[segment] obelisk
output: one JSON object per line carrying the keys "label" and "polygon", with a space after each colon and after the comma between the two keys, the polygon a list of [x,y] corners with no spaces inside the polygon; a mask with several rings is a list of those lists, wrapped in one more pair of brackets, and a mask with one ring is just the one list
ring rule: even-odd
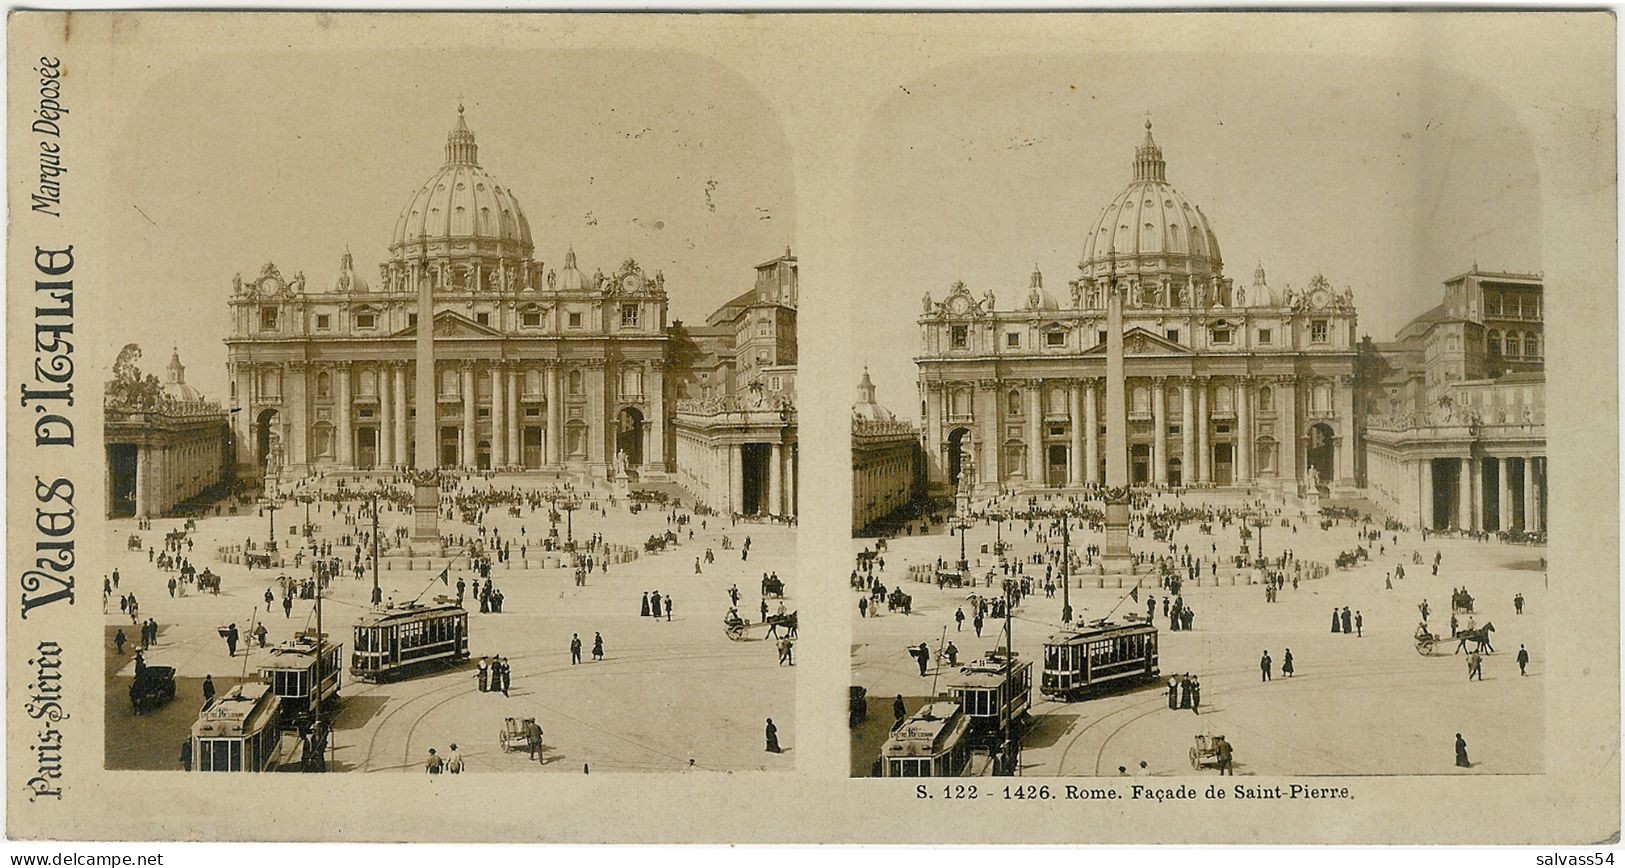
{"label": "obelisk", "polygon": [[417,314],[415,396],[416,411],[415,424],[414,472],[410,475],[414,482],[414,521],[411,539],[414,549],[423,548],[438,550],[441,542],[438,527],[439,488],[437,471],[436,426],[438,416],[434,338],[433,283],[423,271],[417,268]]}
{"label": "obelisk", "polygon": [[1122,301],[1122,292],[1116,281],[1114,268],[1107,290],[1106,386],[1105,391],[1106,410],[1105,543],[1103,555],[1107,570],[1132,570],[1132,554],[1129,548],[1129,533],[1130,501],[1128,493],[1126,395]]}

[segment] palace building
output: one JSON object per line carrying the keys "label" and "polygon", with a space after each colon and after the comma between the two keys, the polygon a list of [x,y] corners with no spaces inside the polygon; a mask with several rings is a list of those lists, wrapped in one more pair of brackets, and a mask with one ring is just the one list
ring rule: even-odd
{"label": "palace building", "polygon": [[[917,360],[929,486],[938,495],[968,482],[975,490],[1084,487],[1103,483],[1107,425],[1123,426],[1130,481],[1134,485],[1352,488],[1357,485],[1356,319],[1351,289],[1336,289],[1318,274],[1303,289],[1270,286],[1260,265],[1249,285],[1237,285],[1226,275],[1219,240],[1205,212],[1168,183],[1164,156],[1147,123],[1143,143],[1135,150],[1130,182],[1083,231],[1079,275],[1058,295],[1035,267],[1019,304],[1000,308],[996,295],[955,282],[941,300],[925,294]],[[1113,285],[1124,295],[1125,407],[1106,407],[1106,290]]]}
{"label": "palace building", "polygon": [[[668,478],[674,442],[668,372],[667,291],[662,273],[649,275],[631,257],[610,272],[584,270],[569,249],[557,269],[536,258],[531,229],[517,196],[479,163],[476,141],[459,108],[440,166],[413,192],[399,214],[386,260],[370,281],[346,251],[331,286],[308,285],[302,271],[287,277],[271,262],[232,282],[233,332],[226,341],[239,475],[249,480],[280,471],[362,471],[412,466],[417,413],[434,413],[435,453],[442,467],[601,473],[621,460],[642,478]],[[436,370],[417,371],[414,343],[418,328],[434,329]],[[426,282],[433,287],[433,322],[417,322],[417,288]],[[434,377],[435,407],[417,407],[414,385],[418,376]]]}
{"label": "palace building", "polygon": [[1468,271],[1446,281],[1443,301],[1402,328],[1393,343],[1364,343],[1361,354],[1364,389],[1366,466],[1369,494],[1402,522],[1427,529],[1540,533],[1546,528],[1547,481],[1544,387],[1543,277],[1539,274],[1481,271],[1476,264]]}
{"label": "palace building", "polygon": [[798,261],[788,248],[784,255],[757,265],[754,285],[714,310],[701,329],[674,329],[674,380],[682,389],[674,422],[678,481],[702,503],[721,512],[789,518],[797,514],[799,447],[796,408]]}

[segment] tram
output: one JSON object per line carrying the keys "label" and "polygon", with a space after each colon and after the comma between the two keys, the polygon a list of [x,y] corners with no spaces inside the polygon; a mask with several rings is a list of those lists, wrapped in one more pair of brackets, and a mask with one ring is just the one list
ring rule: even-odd
{"label": "tram", "polygon": [[945,698],[928,703],[893,730],[882,747],[880,776],[885,777],[953,777],[966,775],[971,761],[970,720],[958,702]]}
{"label": "tram", "polygon": [[441,598],[432,604],[409,603],[366,613],[355,624],[350,673],[359,680],[376,682],[405,676],[421,668],[437,664],[450,665],[469,658],[467,611],[456,602]]}
{"label": "tram", "polygon": [[319,684],[317,677],[317,638],[313,632],[306,632],[271,649],[271,660],[259,669],[261,680],[271,687],[281,704],[281,725],[286,729],[297,728],[312,718],[319,703],[325,705],[337,700],[340,684],[340,671],[342,667],[342,644],[322,642]]}
{"label": "tram", "polygon": [[1032,704],[1032,663],[1019,661],[1019,654],[1008,654],[1002,649],[989,650],[985,657],[968,662],[948,685],[949,692],[960,705],[969,720],[972,740],[979,743],[997,745],[1005,742],[1024,725]]}
{"label": "tram", "polygon": [[232,687],[205,706],[191,729],[190,736],[194,770],[202,772],[267,772],[300,761],[301,743],[297,733],[284,732],[279,728],[280,700],[269,684],[249,682]]}
{"label": "tram", "polygon": [[1158,651],[1158,629],[1152,622],[1117,624],[1101,620],[1092,622],[1083,630],[1069,630],[1049,636],[1044,645],[1044,666],[1041,676],[1041,692],[1045,696],[1068,701],[1102,688],[1159,678],[1160,673]]}

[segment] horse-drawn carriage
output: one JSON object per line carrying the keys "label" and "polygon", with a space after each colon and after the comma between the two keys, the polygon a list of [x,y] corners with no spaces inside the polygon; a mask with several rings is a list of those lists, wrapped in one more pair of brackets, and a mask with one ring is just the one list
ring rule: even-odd
{"label": "horse-drawn carriage", "polygon": [[968,581],[973,584],[975,580],[968,580],[965,574],[959,571],[937,570],[935,574],[936,585],[940,588],[948,587],[959,588],[964,586]]}
{"label": "horse-drawn carriage", "polygon": [[675,532],[669,530],[662,534],[651,535],[644,543],[643,550],[646,554],[664,551],[667,547],[677,545],[678,538]]}
{"label": "horse-drawn carriage", "polygon": [[207,592],[219,595],[221,591],[221,576],[213,573],[210,569],[205,568],[205,570],[197,576],[197,587],[199,593]]}
{"label": "horse-drawn carriage", "polygon": [[504,753],[518,751],[528,751],[530,746],[530,738],[531,728],[536,725],[535,718],[522,718],[506,717],[499,733],[499,746]]}
{"label": "horse-drawn carriage", "polygon": [[1219,768],[1221,761],[1221,746],[1225,741],[1225,735],[1214,735],[1198,734],[1194,736],[1195,744],[1189,751],[1189,757],[1192,768],[1198,770],[1206,768]]}
{"label": "horse-drawn carriage", "polygon": [[785,594],[785,582],[781,579],[775,576],[771,576],[762,578],[761,589],[761,593],[763,597],[775,597],[782,598]]}
{"label": "horse-drawn carriage", "polygon": [[127,550],[140,551],[143,547],[143,541],[140,535],[132,533],[128,535],[127,542]]}
{"label": "horse-drawn carriage", "polygon": [[911,614],[912,596],[899,589],[893,589],[887,596],[887,603],[889,610],[894,611],[900,610],[905,614]]}
{"label": "horse-drawn carriage", "polygon": [[1474,613],[1474,597],[1463,588],[1453,592],[1452,597],[1452,613]]}
{"label": "horse-drawn carriage", "polygon": [[144,665],[128,689],[134,715],[140,715],[144,709],[149,710],[154,709],[173,699],[176,694],[175,667]]}
{"label": "horse-drawn carriage", "polygon": [[[780,615],[769,615],[765,620],[754,623],[738,615],[737,610],[730,610],[724,618],[724,631],[729,639],[735,641],[744,641],[751,638],[766,638],[770,636],[777,636],[781,628],[787,636],[794,637],[797,633],[798,619],[795,611]],[[760,631],[762,636],[756,637],[752,636],[753,631]]]}
{"label": "horse-drawn carriage", "polygon": [[1445,639],[1433,633],[1428,627],[1426,622],[1418,625],[1414,638],[1415,646],[1418,653],[1423,656],[1434,656],[1440,653],[1439,648]]}

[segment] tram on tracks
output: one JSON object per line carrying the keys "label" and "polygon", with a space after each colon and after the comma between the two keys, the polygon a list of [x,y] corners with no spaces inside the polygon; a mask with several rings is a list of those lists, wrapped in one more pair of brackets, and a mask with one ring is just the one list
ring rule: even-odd
{"label": "tram on tracks", "polygon": [[1008,653],[1001,649],[989,650],[985,657],[968,662],[948,684],[948,691],[960,705],[970,724],[970,738],[975,744],[1002,745],[1026,724],[1032,704],[1032,663],[1019,661],[1019,654]]}
{"label": "tram on tracks", "polygon": [[190,732],[193,769],[200,772],[268,772],[301,762],[302,745],[298,734],[280,729],[280,699],[267,683],[247,682],[232,687],[204,706]]}
{"label": "tram on tracks", "polygon": [[408,676],[433,665],[453,665],[469,658],[467,611],[454,601],[439,597],[433,604],[408,603],[365,613],[355,622],[350,670],[352,676],[363,681],[375,682]]}
{"label": "tram on tracks", "polygon": [[956,777],[966,775],[971,761],[971,722],[958,701],[939,698],[923,706],[891,732],[881,750],[880,777]]}
{"label": "tram on tracks", "polygon": [[260,677],[280,700],[281,724],[284,729],[295,729],[312,719],[318,707],[331,705],[338,699],[342,661],[342,644],[321,642],[320,675],[318,680],[318,641],[313,632],[307,632],[271,648],[271,659],[259,669]]}
{"label": "tram on tracks", "polygon": [[1051,635],[1044,644],[1044,667],[1042,671],[1040,689],[1044,696],[1069,701],[1083,697],[1089,693],[1130,683],[1147,681],[1159,678],[1158,627],[1148,622],[1114,623],[1102,620],[1089,623],[1084,629],[1065,631]]}

